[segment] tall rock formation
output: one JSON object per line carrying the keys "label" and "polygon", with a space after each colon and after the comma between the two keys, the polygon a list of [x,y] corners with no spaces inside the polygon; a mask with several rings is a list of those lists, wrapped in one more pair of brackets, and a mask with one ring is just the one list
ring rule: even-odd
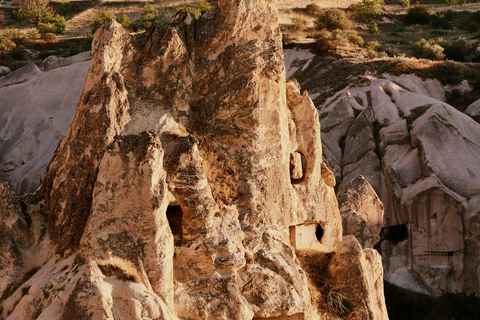
{"label": "tall rock formation", "polygon": [[[303,250],[308,257],[327,252],[333,256],[331,268],[323,271],[334,279],[344,279],[351,274],[353,286],[333,286],[344,293],[349,303],[345,315],[363,314],[358,319],[387,319],[381,282],[382,274],[378,254],[363,250],[354,238],[341,242],[342,225],[333,187],[336,179],[322,162],[320,125],[315,107],[306,92],[301,95],[298,82],[285,80],[285,70],[275,1],[268,0],[220,1],[197,21],[191,14],[180,12],[166,25],[155,25],[145,33],[131,36],[114,20],[96,33],[92,48],[92,60],[75,118],[48,167],[42,184],[35,194],[19,197],[5,185],[0,191],[3,218],[1,227],[6,255],[0,260],[1,284],[1,319],[322,319],[335,318],[334,309],[312,302],[312,287],[297,258],[296,250]],[[348,255],[350,246],[355,252]]]}

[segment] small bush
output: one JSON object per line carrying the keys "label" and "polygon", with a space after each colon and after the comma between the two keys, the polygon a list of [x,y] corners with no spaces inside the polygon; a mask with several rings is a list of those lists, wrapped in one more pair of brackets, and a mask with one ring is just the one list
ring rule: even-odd
{"label": "small bush", "polygon": [[430,21],[430,13],[429,11],[426,7],[418,5],[409,9],[406,16],[405,17],[405,22],[407,25],[422,24],[428,24]]}
{"label": "small bush", "polygon": [[418,58],[423,58],[433,60],[441,60],[445,59],[444,49],[438,42],[433,39],[425,40],[427,39],[422,39],[414,44],[413,48],[412,46],[413,55]]}
{"label": "small bush", "polygon": [[406,8],[410,7],[410,1],[408,0],[399,0],[399,4],[403,7]]}
{"label": "small bush", "polygon": [[300,16],[296,16],[291,19],[292,23],[292,26],[294,30],[298,30],[303,31],[308,29],[309,27],[310,22],[305,18]]}
{"label": "small bush", "polygon": [[211,8],[212,6],[209,2],[204,0],[200,0],[195,4],[195,8],[199,10],[200,10],[201,14],[203,14]]}
{"label": "small bush", "polygon": [[431,18],[431,23],[433,28],[440,29],[448,30],[453,29],[453,24],[450,20],[446,18],[444,13],[440,12],[436,12]]}
{"label": "small bush", "polygon": [[201,0],[196,3],[194,7],[188,5],[180,8],[179,9],[178,11],[183,10],[191,13],[194,15],[195,19],[197,19],[204,13],[209,9],[211,8],[211,4],[207,1]]}
{"label": "small bush", "polygon": [[49,33],[50,33],[54,34],[56,31],[56,26],[51,23],[39,23],[37,27],[38,30],[41,35],[44,36]]}
{"label": "small bush", "polygon": [[351,11],[352,10],[353,14],[357,16],[360,20],[366,20],[369,22],[373,19],[381,15],[383,11],[382,12],[381,5],[385,4],[383,0],[363,0],[361,3],[357,3],[350,6]]}
{"label": "small bush", "polygon": [[158,12],[154,7],[154,6],[150,4],[146,4],[143,9],[140,15],[142,20],[147,21],[153,22],[155,19],[156,15]]}
{"label": "small bush", "polygon": [[475,33],[480,31],[480,22],[474,21],[470,21],[467,26],[466,29],[468,33]]}
{"label": "small bush", "polygon": [[51,32],[58,35],[59,34],[65,34],[66,30],[66,23],[65,18],[59,15],[56,15],[52,17],[49,17],[41,21],[41,23],[48,24],[52,24],[54,27],[54,32]]}
{"label": "small bush", "polygon": [[59,6],[59,10],[61,14],[65,16],[65,15],[69,15],[71,12],[71,4],[69,0],[62,0],[61,4]]}
{"label": "small bush", "polygon": [[373,34],[379,34],[381,32],[377,24],[378,23],[373,23],[368,26],[368,28],[369,32]]}
{"label": "small bush", "polygon": [[110,10],[108,9],[102,9],[98,11],[90,25],[92,29],[92,34],[102,26],[107,23],[111,20],[116,18],[115,14]]}
{"label": "small bush", "polygon": [[318,39],[315,44],[316,49],[320,53],[325,53],[331,51],[335,51],[338,47],[355,46],[363,46],[364,42],[363,37],[359,36],[357,32],[352,30],[344,30],[346,31],[338,30],[334,30],[333,32],[323,31],[318,35]]}
{"label": "small bush", "polygon": [[0,53],[2,53],[10,51],[14,49],[15,49],[16,45],[12,40],[0,35]]}
{"label": "small bush", "polygon": [[320,6],[315,3],[310,3],[312,4],[308,4],[305,8],[306,13],[312,16],[315,16],[319,14],[321,9]]}
{"label": "small bush", "polygon": [[343,30],[350,29],[350,22],[343,11],[339,9],[331,9],[326,11],[323,15],[319,17],[316,23],[318,29],[326,29],[330,31],[336,30],[338,29]]}
{"label": "small bush", "polygon": [[128,29],[128,28],[131,23],[131,22],[127,15],[124,14],[122,15],[116,19],[118,23],[120,23],[121,24],[123,28]]}
{"label": "small bush", "polygon": [[460,37],[460,38],[451,42],[446,42],[446,41],[441,44],[445,50],[445,55],[448,59],[457,61],[472,62],[480,62],[480,43],[470,43],[465,37]]}

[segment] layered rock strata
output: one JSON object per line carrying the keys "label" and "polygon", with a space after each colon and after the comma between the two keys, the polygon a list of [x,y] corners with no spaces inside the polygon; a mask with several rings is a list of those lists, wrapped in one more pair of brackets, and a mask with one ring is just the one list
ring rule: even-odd
{"label": "layered rock strata", "polygon": [[168,25],[155,25],[145,33],[130,37],[115,20],[98,31],[92,45],[92,60],[75,118],[48,167],[42,184],[35,194],[19,197],[6,185],[2,185],[2,237],[6,254],[2,256],[0,296],[1,317],[5,319],[323,319],[337,317],[312,301],[309,281],[296,256],[296,250],[309,250],[315,253],[329,252],[335,256],[328,272],[335,280],[351,276],[360,282],[348,291],[341,285],[349,302],[348,315],[362,314],[361,319],[386,319],[381,272],[379,256],[363,250],[353,237],[349,241],[352,251],[341,241],[342,227],[334,190],[335,178],[323,163],[318,116],[312,102],[295,81],[286,82],[280,30],[274,1],[220,1],[197,21],[189,13],[179,12]]}

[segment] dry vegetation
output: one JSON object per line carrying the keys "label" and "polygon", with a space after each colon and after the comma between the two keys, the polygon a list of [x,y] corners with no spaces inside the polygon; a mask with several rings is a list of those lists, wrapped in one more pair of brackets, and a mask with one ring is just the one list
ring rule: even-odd
{"label": "dry vegetation", "polygon": [[140,276],[135,265],[130,261],[114,256],[109,256],[104,259],[97,259],[97,263],[99,268],[106,277],[115,276],[120,279],[128,281],[132,281],[136,283],[140,283],[142,278]]}

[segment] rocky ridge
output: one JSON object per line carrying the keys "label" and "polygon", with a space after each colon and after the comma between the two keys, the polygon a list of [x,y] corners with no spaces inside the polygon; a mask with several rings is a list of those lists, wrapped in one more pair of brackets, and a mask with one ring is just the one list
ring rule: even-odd
{"label": "rocky ridge", "polygon": [[[0,319],[70,319],[75,318],[114,319],[335,319],[334,308],[311,298],[315,290],[296,255],[298,251],[307,255],[330,254],[324,278],[334,279],[328,285],[347,296],[349,308],[341,313],[347,318],[386,319],[380,256],[372,249],[363,249],[354,237],[342,238],[341,219],[334,191],[335,178],[323,162],[318,116],[312,102],[295,81],[286,82],[280,30],[274,0],[220,1],[197,21],[189,13],[179,12],[168,25],[155,25],[145,33],[130,37],[114,20],[96,33],[92,48],[92,59],[75,117],[46,170],[44,181],[36,193],[19,196],[4,182],[0,189],[2,255],[0,262]],[[313,264],[326,263],[313,259]]]}

